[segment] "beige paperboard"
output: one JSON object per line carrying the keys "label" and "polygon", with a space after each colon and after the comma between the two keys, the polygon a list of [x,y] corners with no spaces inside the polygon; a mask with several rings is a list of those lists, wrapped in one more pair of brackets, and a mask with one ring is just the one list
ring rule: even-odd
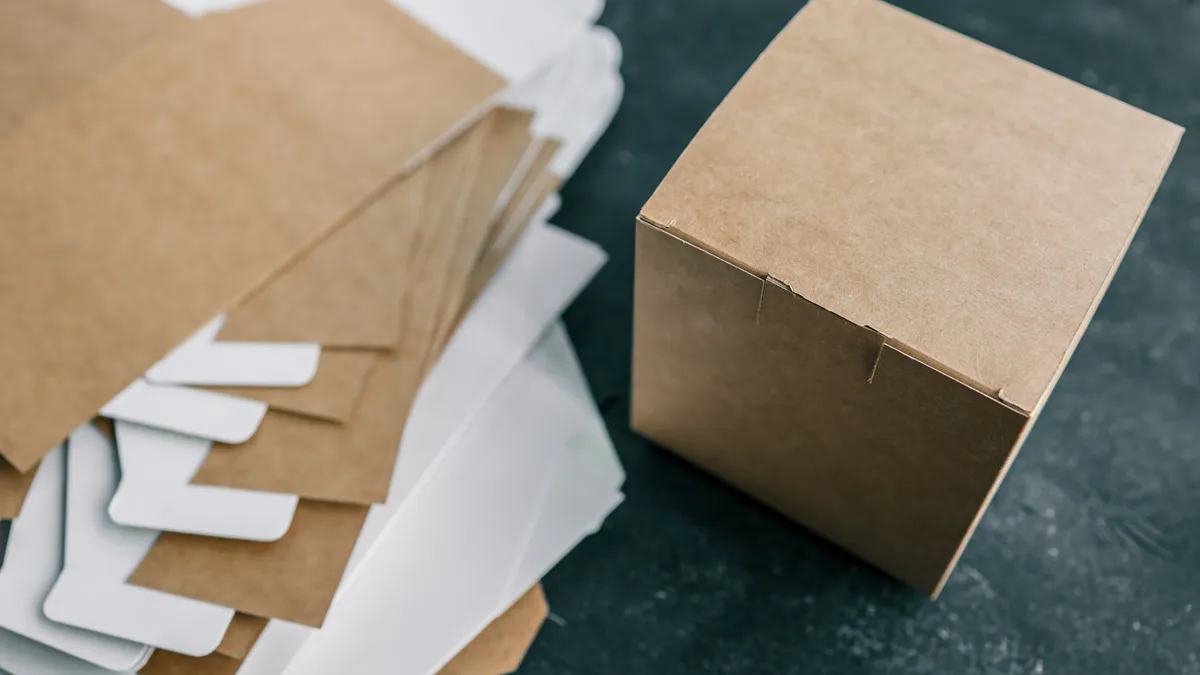
{"label": "beige paperboard", "polygon": [[482,109],[505,84],[500,77],[383,0],[289,0],[265,3],[185,22],[151,40],[76,92],[30,116],[0,141],[0,221],[9,233],[0,278],[0,314],[22,328],[0,335],[0,366],[10,382],[0,400],[0,453],[19,470],[28,472],[47,451],[183,339],[318,242],[404,168],[419,161]]}
{"label": "beige paperboard", "polygon": [[37,111],[62,99],[87,82],[103,73],[136,48],[166,30],[183,23],[186,18],[160,0],[40,0],[36,2],[13,1],[0,3],[0,138],[6,136]]}
{"label": "beige paperboard", "polygon": [[26,497],[31,487],[36,471],[30,470],[23,474],[15,469],[12,465],[0,458],[0,520],[9,520],[17,518],[20,514]]}
{"label": "beige paperboard", "polygon": [[435,165],[427,185],[428,192],[415,245],[405,252],[409,264],[401,264],[403,295],[399,302],[404,330],[399,348],[378,355],[366,381],[361,399],[345,425],[270,410],[253,439],[238,446],[216,445],[193,478],[193,483],[300,495],[304,498],[366,505],[385,502],[408,409],[420,386],[426,358],[444,300],[444,268],[456,256],[472,260],[476,252],[456,247],[459,231],[463,228],[465,208],[491,127],[489,117],[432,159]]}
{"label": "beige paperboard", "polygon": [[[542,588],[539,584],[533,588],[512,607],[494,621],[453,660],[440,671],[441,675],[506,675],[515,672],[548,615],[548,608]],[[239,656],[234,656],[220,651],[207,657],[195,658],[158,650],[140,671],[140,675],[235,675],[249,650]]]}
{"label": "beige paperboard", "polygon": [[218,339],[226,340],[317,343],[326,348],[390,349],[400,342],[402,301],[406,267],[399,263],[410,255],[421,228],[421,209],[426,183],[435,162],[427,162],[411,174],[399,177],[396,182],[348,223],[229,314]]}
{"label": "beige paperboard", "polygon": [[323,622],[367,513],[367,506],[301,500],[288,533],[280,541],[265,543],[213,538],[164,532],[131,577],[130,583],[227,607],[256,616],[281,619],[319,628]]}
{"label": "beige paperboard", "polygon": [[[47,0],[43,2],[0,2],[0,138],[6,136],[37,111],[54,103],[116,63],[155,35],[184,21],[184,17],[158,0],[131,0],[117,4],[100,0]],[[32,468],[23,473],[0,458],[0,519],[12,519],[19,515],[36,471]]]}
{"label": "beige paperboard", "polygon": [[216,653],[232,658],[241,660],[246,657],[267,626],[268,620],[263,618],[241,613],[236,613],[221,643],[216,649]]}
{"label": "beige paperboard", "polygon": [[642,211],[637,236],[632,424],[636,429],[921,590],[936,596],[1088,323],[1163,177],[1183,132],[1177,126],[876,0],[813,0],[772,44],[705,125]]}
{"label": "beige paperboard", "polygon": [[244,397],[264,402],[273,410],[296,414],[333,422],[345,422],[349,420],[359,399],[371,368],[376,360],[377,351],[367,350],[323,349],[319,360],[316,374],[310,384],[294,388],[229,387],[203,387],[213,391]]}
{"label": "beige paperboard", "polygon": [[[296,516],[288,533],[280,542],[265,544],[183,535],[163,535],[131,579],[132,583],[233,607],[253,615],[284,619],[308,625],[320,626],[362,526],[368,506],[354,504],[340,504],[301,499]],[[413,347],[411,364],[429,364],[433,361],[426,353],[432,350],[440,353],[445,344],[426,345],[423,350]],[[441,313],[451,312],[455,303],[447,303],[438,309],[438,317],[424,323],[433,326],[443,320]],[[387,412],[402,422],[410,402]],[[278,464],[277,469],[286,473],[288,464]],[[291,575],[291,581],[281,581],[280,575]],[[418,382],[425,376],[422,369]],[[397,437],[392,450],[399,445]]]}

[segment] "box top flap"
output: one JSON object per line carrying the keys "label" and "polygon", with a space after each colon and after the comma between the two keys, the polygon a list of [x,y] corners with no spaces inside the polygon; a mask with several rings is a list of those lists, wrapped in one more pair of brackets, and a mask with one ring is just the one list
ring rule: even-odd
{"label": "box top flap", "polygon": [[795,293],[858,324],[870,327],[1027,412],[1039,408],[1095,309],[1161,181],[1183,132],[1175,125],[877,0],[813,0],[760,58],[703,128],[643,210],[643,219],[676,232],[753,271],[780,280]]}

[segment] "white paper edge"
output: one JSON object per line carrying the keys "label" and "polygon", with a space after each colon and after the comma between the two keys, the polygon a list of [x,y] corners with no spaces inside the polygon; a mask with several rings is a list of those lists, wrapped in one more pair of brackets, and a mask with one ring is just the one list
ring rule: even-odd
{"label": "white paper edge", "polygon": [[115,426],[122,478],[107,510],[113,521],[123,526],[222,538],[267,542],[280,540],[289,531],[299,500],[297,496],[210,486],[192,485],[188,483],[209,454],[211,442],[117,420]]}

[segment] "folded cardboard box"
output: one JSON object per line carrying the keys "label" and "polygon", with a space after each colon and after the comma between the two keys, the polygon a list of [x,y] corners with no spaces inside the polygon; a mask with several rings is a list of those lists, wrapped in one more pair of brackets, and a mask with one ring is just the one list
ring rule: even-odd
{"label": "folded cardboard box", "polygon": [[637,236],[632,424],[636,429],[923,592],[937,595],[1085,330],[1163,178],[1183,133],[1177,126],[876,0],[813,0],[784,30],[709,120],[641,212]]}

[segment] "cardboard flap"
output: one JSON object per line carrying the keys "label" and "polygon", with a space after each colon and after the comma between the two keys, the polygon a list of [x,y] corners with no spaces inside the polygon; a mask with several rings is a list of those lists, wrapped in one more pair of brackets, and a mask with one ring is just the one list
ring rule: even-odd
{"label": "cardboard flap", "polygon": [[1027,412],[1042,403],[1108,283],[1175,151],[1183,130],[1170,123],[877,0],[812,0],[774,42],[705,125],[642,212],[648,221],[683,233],[746,268],[779,279],[795,293],[861,326],[869,326],[979,383]]}
{"label": "cardboard flap", "polygon": [[0,221],[10,235],[0,265],[0,316],[19,328],[0,335],[0,367],[10,382],[0,400],[0,453],[19,470],[28,471],[50,448],[190,334],[317,241],[400,170],[425,156],[505,86],[502,79],[383,0],[293,0],[266,3],[189,22],[151,41],[80,92],[30,118],[0,143]]}

